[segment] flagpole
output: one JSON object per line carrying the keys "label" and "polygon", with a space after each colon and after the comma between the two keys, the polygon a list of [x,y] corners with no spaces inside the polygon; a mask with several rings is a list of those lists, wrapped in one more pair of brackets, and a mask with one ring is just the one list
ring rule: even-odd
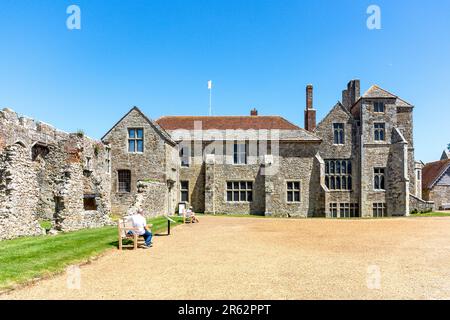
{"label": "flagpole", "polygon": [[212,81],[210,80],[208,84],[209,90],[209,115],[212,116]]}

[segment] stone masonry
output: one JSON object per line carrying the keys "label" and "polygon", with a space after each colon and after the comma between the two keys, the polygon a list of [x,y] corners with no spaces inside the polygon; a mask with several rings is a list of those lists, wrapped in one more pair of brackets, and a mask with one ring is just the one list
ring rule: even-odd
{"label": "stone masonry", "polygon": [[71,134],[60,131],[47,124],[19,116],[11,109],[4,109],[0,114],[0,139],[2,143],[0,151],[0,239],[5,239],[42,234],[39,221],[43,220],[50,221],[54,229],[62,231],[70,231],[84,228],[97,227],[110,223],[109,215],[110,209],[110,166],[109,149],[103,144],[86,137],[83,133]]}

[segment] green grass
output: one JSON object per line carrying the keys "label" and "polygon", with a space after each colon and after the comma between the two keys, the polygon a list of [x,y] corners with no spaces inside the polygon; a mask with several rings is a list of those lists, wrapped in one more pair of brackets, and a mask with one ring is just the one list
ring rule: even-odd
{"label": "green grass", "polygon": [[[97,256],[109,249],[117,248],[118,242],[118,238],[117,227],[106,227],[95,229],[89,229],[52,236],[29,237],[3,241],[0,242],[0,289],[6,289],[16,284],[23,283],[34,278],[38,278],[62,271],[69,265],[86,261],[90,258]],[[149,219],[147,222],[153,224],[152,230],[154,234],[164,232],[167,227],[167,220],[163,217]],[[175,217],[176,224],[171,223],[174,226],[182,222],[182,218]]]}
{"label": "green grass", "polygon": [[443,212],[428,212],[430,213],[413,214],[411,214],[411,217],[446,217],[450,216],[450,212],[447,213]]}

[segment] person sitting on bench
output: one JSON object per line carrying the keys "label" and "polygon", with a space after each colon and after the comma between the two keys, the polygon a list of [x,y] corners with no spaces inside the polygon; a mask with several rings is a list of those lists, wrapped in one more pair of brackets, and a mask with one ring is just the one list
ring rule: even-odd
{"label": "person sitting on bench", "polygon": [[196,217],[194,212],[193,211],[193,207],[191,206],[186,212],[186,216],[191,218],[191,222],[194,223],[199,223],[199,221],[197,217]]}
{"label": "person sitting on bench", "polygon": [[[144,216],[144,211],[141,209],[139,209],[136,214],[132,215],[131,218],[133,226],[133,227],[139,229],[136,231],[139,236],[143,236],[145,241],[144,249],[148,249],[148,248],[152,247],[152,233],[149,227],[151,225],[148,225]],[[131,230],[129,233],[131,233],[132,234]]]}

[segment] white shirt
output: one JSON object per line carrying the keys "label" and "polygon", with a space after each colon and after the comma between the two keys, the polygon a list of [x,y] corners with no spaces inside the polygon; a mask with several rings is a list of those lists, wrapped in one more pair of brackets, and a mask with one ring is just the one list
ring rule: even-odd
{"label": "white shirt", "polygon": [[138,232],[137,230],[138,235],[142,235],[145,234],[145,228],[147,224],[145,217],[139,214],[136,214],[131,217],[133,225],[134,228],[138,228]]}

